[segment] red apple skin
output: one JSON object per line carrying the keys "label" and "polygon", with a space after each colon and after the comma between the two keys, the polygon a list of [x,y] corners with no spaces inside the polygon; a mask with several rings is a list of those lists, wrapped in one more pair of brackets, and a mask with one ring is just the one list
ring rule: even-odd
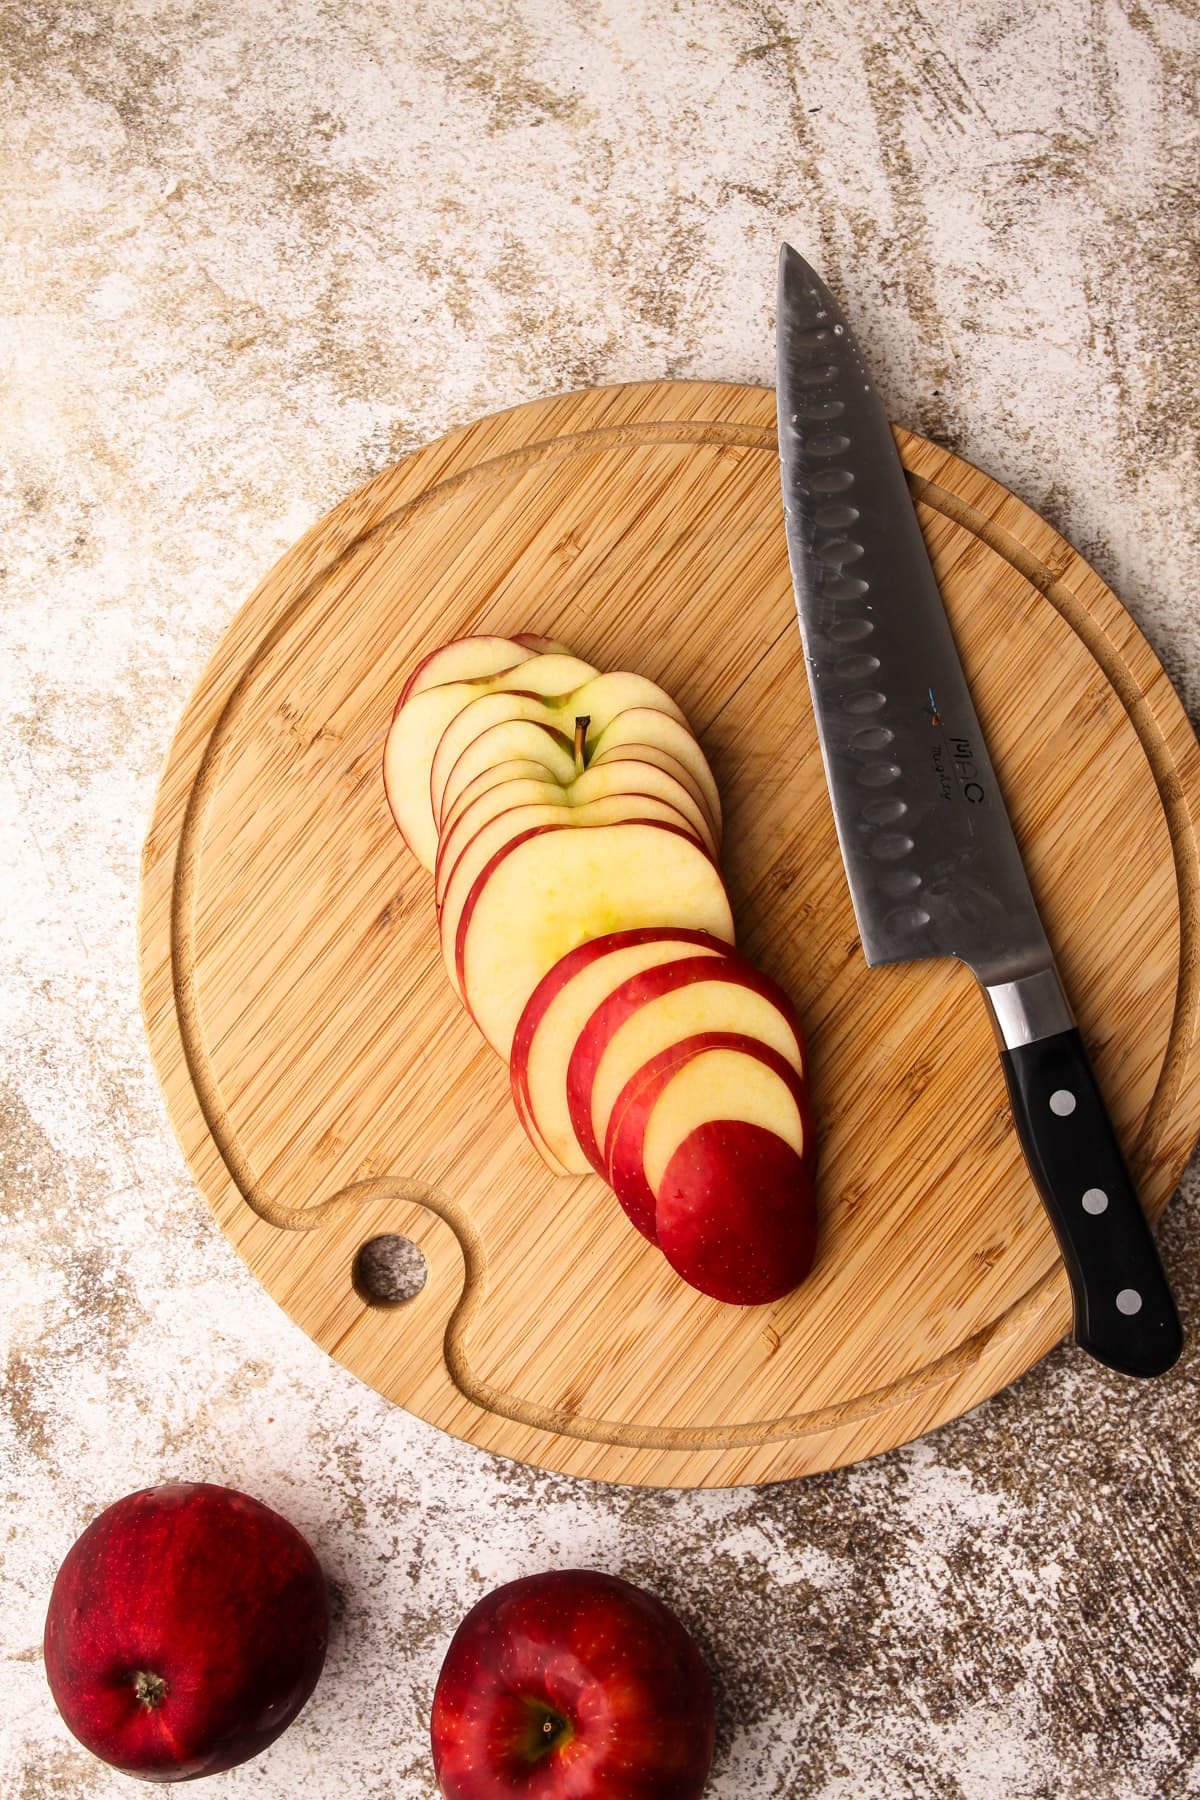
{"label": "red apple skin", "polygon": [[[98,1516],[69,1550],[53,1586],[44,1635],[45,1666],[51,1692],[68,1727],[90,1752],[128,1774],[155,1781],[187,1780],[223,1771],[260,1753],[291,1723],[312,1693],[322,1669],[328,1636],[328,1602],[323,1574],[306,1539],[279,1514],[245,1494],[216,1485],[181,1483],[143,1490],[116,1502]],[[138,1675],[166,1684],[156,1705],[139,1698]]]}
{"label": "red apple skin", "polygon": [[530,1112],[527,1079],[528,1056],[535,1032],[551,1002],[569,980],[599,957],[630,946],[667,939],[680,943],[682,953],[691,945],[718,950],[722,954],[730,952],[730,946],[705,931],[659,926],[630,928],[589,940],[570,951],[547,972],[529,998],[517,1024],[510,1055],[510,1075],[513,1097],[519,1115],[524,1119]]}
{"label": "red apple skin", "polygon": [[696,1034],[659,1052],[626,1083],[613,1107],[604,1149],[606,1175],[624,1211],[643,1236],[657,1245],[656,1200],[643,1169],[644,1138],[651,1115],[664,1087],[680,1065],[709,1050],[726,1047],[757,1058],[784,1082],[795,1100],[803,1124],[806,1165],[815,1168],[815,1135],[806,1085],[793,1066],[772,1047],[740,1033],[727,1031]]}
{"label": "red apple skin", "polygon": [[466,1615],[451,1642],[436,1685],[431,1721],[434,1770],[443,1800],[700,1800],[706,1784],[714,1743],[714,1705],[708,1673],[695,1643],[674,1614],[654,1596],[620,1578],[593,1570],[561,1570],[520,1579],[491,1592]]}
{"label": "red apple skin", "polygon": [[607,1173],[602,1146],[597,1141],[592,1122],[592,1087],[596,1072],[611,1037],[638,1007],[678,988],[700,981],[726,981],[750,988],[765,996],[782,1014],[793,1032],[802,1062],[808,1062],[801,1022],[789,998],[772,980],[731,946],[718,965],[713,959],[692,957],[657,965],[631,977],[613,991],[588,1019],[571,1053],[567,1071],[567,1093],[571,1122],[582,1150],[596,1172],[606,1177]]}
{"label": "red apple skin", "polygon": [[811,1171],[788,1143],[765,1128],[739,1121],[712,1121],[696,1128],[678,1147],[664,1171],[657,1197],[655,1223],[659,1245],[671,1266],[688,1283],[713,1298],[735,1305],[762,1305],[781,1298],[801,1282],[812,1268],[817,1238],[817,1213]]}

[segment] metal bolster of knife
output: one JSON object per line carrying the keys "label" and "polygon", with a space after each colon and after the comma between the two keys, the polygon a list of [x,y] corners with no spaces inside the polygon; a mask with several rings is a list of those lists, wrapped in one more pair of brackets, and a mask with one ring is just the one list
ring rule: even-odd
{"label": "metal bolster of knife", "polygon": [[995,983],[980,981],[998,1043],[1002,1049],[1012,1050],[1059,1034],[1072,1028],[1076,1022],[1055,968],[1051,966],[1012,980]]}

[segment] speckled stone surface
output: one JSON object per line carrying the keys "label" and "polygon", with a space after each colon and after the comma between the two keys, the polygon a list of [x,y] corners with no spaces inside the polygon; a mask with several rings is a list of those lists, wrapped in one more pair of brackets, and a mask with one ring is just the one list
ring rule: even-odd
{"label": "speckled stone surface", "polygon": [[434,1792],[426,1734],[432,1684],[453,1625],[491,1584],[558,1563],[593,1563],[642,1581],[674,1604],[699,1635],[720,1690],[720,1737],[710,1792],[722,1800],[1177,1800],[1200,1793],[1199,1181],[1192,1170],[1161,1237],[1193,1337],[1179,1370],[1149,1387],[1123,1383],[1064,1348],[975,1414],[869,1465],[758,1492],[642,1493],[548,1477],[456,1443],[389,1406],[322,1355],[265,1297],[212,1223],[171,1135],[143,1043],[134,963],[138,860],[160,762],[189,689],[239,601],[305,526],[388,460],[476,414],[573,386],[664,375],[771,380],[774,253],[786,233],[852,302],[893,415],[974,459],[1040,510],[1096,563],[1149,635],[1194,715],[1200,700],[1197,312],[1200,14],[1194,0],[958,0],[824,7],[754,0],[158,0],[7,0],[0,12],[0,689],[0,1170],[0,1326],[5,1368],[0,1444],[0,1795],[30,1800],[133,1792],[73,1743],[51,1706],[38,1646],[56,1564],[90,1516],[122,1492],[180,1474],[241,1485],[286,1512],[310,1536],[333,1582],[337,1620],[325,1677],[301,1719],[262,1759],[210,1782],[214,1795],[428,1797]]}

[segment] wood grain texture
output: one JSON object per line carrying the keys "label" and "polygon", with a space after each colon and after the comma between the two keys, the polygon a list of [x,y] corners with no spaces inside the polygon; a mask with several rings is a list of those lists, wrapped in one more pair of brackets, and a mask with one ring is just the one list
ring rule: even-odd
{"label": "wood grain texture", "polygon": [[[776,1480],[878,1453],[970,1408],[1041,1357],[1070,1326],[1066,1277],[1013,1135],[990,1031],[971,975],[953,963],[867,970],[858,944],[807,697],[783,538],[771,391],[701,383],[656,383],[570,394],[476,422],[386,470],[317,524],[271,572],[231,626],[189,703],[167,760],[143,861],[142,996],[155,1062],[187,1157],[221,1225],[269,1292],[315,1340],[380,1391],[447,1430],[496,1452],[573,1474],[646,1484],[719,1485]],[[682,703],[713,765],[727,810],[724,864],[743,949],[792,994],[809,1028],[821,1162],[822,1243],[813,1277],[770,1308],[729,1309],[686,1288],[633,1229],[598,1178],[553,1179],[517,1126],[504,1069],[458,1005],[440,967],[429,878],[404,851],[383,801],[379,761],[402,676],[421,653],[458,634],[524,629],[557,636],[596,665],[647,673]],[[1200,1126],[1198,914],[1200,754],[1164,672],[1114,596],[1066,542],[987,476],[922,440],[898,433],[918,510],[1046,924],[1149,1212],[1167,1203]],[[399,1309],[367,1305],[350,1280],[358,1245],[386,1230],[412,1237],[429,1262],[425,1289]]]}

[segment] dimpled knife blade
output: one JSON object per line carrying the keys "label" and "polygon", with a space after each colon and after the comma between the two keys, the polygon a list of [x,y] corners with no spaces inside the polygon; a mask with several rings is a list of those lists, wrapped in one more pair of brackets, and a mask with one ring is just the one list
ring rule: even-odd
{"label": "dimpled knife blade", "polygon": [[888,420],[847,320],[816,272],[786,244],[780,257],[777,319],[778,425],[786,535],[807,672],[838,837],[866,959],[871,965],[954,956],[978,977],[995,1026],[1018,1133],[1072,1280],[1076,1341],[1100,1360],[1131,1374],[1159,1374],[1177,1358],[1183,1341],[1170,1290],[1066,1001],[972,702]]}

